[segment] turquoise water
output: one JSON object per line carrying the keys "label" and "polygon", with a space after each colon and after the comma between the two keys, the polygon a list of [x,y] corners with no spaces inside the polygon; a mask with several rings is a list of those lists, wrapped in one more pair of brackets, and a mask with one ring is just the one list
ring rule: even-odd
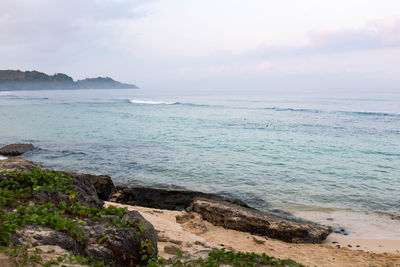
{"label": "turquoise water", "polygon": [[242,199],[251,205],[266,210],[279,209],[293,212],[300,211],[326,211],[383,212],[400,216],[400,93],[341,93],[333,96],[328,93],[271,92],[233,93],[190,93],[137,90],[73,90],[69,91],[42,91],[0,92],[0,144],[19,142],[31,142],[40,148],[25,157],[50,167],[111,175],[117,184],[147,185],[163,187],[179,187],[221,194]]}

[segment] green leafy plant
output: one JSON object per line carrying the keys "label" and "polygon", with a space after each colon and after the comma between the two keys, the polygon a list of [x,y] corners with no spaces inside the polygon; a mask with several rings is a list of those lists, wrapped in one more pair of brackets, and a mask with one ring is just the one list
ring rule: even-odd
{"label": "green leafy plant", "polygon": [[[18,256],[18,259],[23,258],[27,262],[32,263],[40,258],[28,256],[26,249],[22,250],[17,250],[10,245],[10,238],[13,233],[27,225],[34,225],[45,226],[68,234],[72,237],[79,241],[85,242],[84,233],[80,230],[80,226],[86,225],[84,219],[91,218],[95,221],[105,221],[109,226],[122,227],[131,227],[136,229],[135,236],[139,241],[141,234],[147,230],[140,222],[130,221],[123,219],[128,209],[111,206],[103,209],[99,209],[83,206],[76,199],[78,195],[73,189],[72,184],[73,178],[66,175],[60,172],[52,172],[34,168],[29,171],[23,171],[17,170],[9,172],[5,171],[0,172],[0,245],[6,245],[1,247],[10,256],[16,258],[17,252],[25,257]],[[36,190],[44,190],[60,192],[68,196],[68,200],[57,203],[50,202],[46,203],[39,202],[35,203],[30,200]],[[151,260],[154,254],[154,247],[148,239],[142,242],[140,250],[142,257],[141,261],[145,264]],[[69,263],[76,263],[94,266],[104,266],[104,263],[77,255],[69,258]],[[44,266],[58,265],[67,261],[63,257],[40,264]],[[102,236],[98,241],[101,244],[104,240],[111,237]],[[24,260],[18,265],[25,265]]]}

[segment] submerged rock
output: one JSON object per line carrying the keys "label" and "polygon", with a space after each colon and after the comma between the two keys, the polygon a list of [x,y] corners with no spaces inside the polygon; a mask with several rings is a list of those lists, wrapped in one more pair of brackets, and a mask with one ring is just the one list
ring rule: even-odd
{"label": "submerged rock", "polygon": [[32,144],[10,144],[0,148],[0,155],[7,156],[17,156],[21,155],[26,152],[35,148],[34,147]]}
{"label": "submerged rock", "polygon": [[320,243],[329,235],[329,230],[320,226],[307,223],[303,223],[298,221],[285,219],[268,213],[242,207],[226,202],[203,199],[197,199],[192,204],[191,208],[194,212],[198,213],[206,220],[216,225],[226,228],[250,233],[282,240],[287,242],[298,243]]}

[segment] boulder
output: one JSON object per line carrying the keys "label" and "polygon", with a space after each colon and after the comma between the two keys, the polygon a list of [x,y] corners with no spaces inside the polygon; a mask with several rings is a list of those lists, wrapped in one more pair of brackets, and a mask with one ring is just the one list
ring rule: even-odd
{"label": "boulder", "polygon": [[136,211],[127,211],[122,219],[140,222],[144,227],[145,231],[131,227],[117,227],[113,225],[106,226],[105,221],[108,217],[103,215],[100,220],[95,221],[89,218],[82,219],[87,224],[78,228],[84,233],[85,240],[77,241],[68,234],[50,228],[33,225],[29,225],[11,235],[11,243],[16,246],[28,245],[29,247],[48,246],[57,246],[68,251],[76,255],[90,256],[93,260],[101,261],[112,266],[133,266],[141,262],[141,258],[143,254],[141,241],[149,241],[154,249],[154,255],[157,256],[157,235],[153,226]]}
{"label": "boulder", "polygon": [[10,144],[0,148],[0,155],[7,156],[17,156],[21,155],[26,152],[35,148],[34,147],[32,144]]}
{"label": "boulder", "polygon": [[190,206],[194,199],[199,198],[213,199],[216,200],[230,202],[240,206],[249,207],[243,201],[237,200],[232,200],[216,195],[196,191],[184,190],[161,189],[145,187],[117,186],[114,192],[110,196],[109,201],[123,204],[141,206],[153,208],[173,210],[183,210]]}
{"label": "boulder", "polygon": [[331,232],[326,228],[310,223],[303,222],[299,220],[290,220],[268,213],[242,207],[227,202],[204,199],[198,199],[193,201],[190,209],[195,212],[200,214],[203,218],[215,225],[230,229],[241,231],[282,240],[287,242],[296,243],[321,243],[328,235]]}
{"label": "boulder", "polygon": [[142,254],[142,241],[149,241],[154,249],[154,255],[157,256],[157,233],[153,226],[136,211],[127,211],[123,218],[128,221],[140,222],[140,224],[144,226],[144,232],[142,232],[138,229],[130,227],[124,227],[106,226],[104,222],[101,221],[97,222],[91,221],[81,228],[85,234],[85,238],[88,238],[88,244],[85,250],[85,254],[89,255],[96,260],[103,261],[107,264],[115,264],[112,266],[130,266],[131,263],[140,263]]}
{"label": "boulder", "polygon": [[84,251],[83,245],[67,234],[50,228],[34,225],[28,225],[23,228],[12,235],[10,240],[13,245],[18,246],[28,245],[33,247],[45,245],[58,246],[75,254],[78,254]]}
{"label": "boulder", "polygon": [[[98,198],[98,194],[94,185],[91,178],[96,176],[84,174],[69,172],[61,172],[64,174],[70,176],[74,178],[72,185],[73,190],[77,192],[77,195],[74,201],[79,202],[83,205],[95,208],[102,208],[104,204],[102,200]],[[9,171],[17,170],[28,171],[33,168],[43,168],[41,169],[51,172],[55,172],[52,169],[44,168],[40,165],[24,159],[19,157],[13,157],[5,160],[0,161],[0,171],[4,170]],[[59,192],[50,191],[46,190],[38,190],[34,192],[33,196],[36,201],[49,202],[57,202],[64,201],[69,198]]]}
{"label": "boulder", "polygon": [[72,177],[78,178],[77,177],[81,178],[85,180],[89,180],[93,184],[99,198],[104,201],[108,201],[110,196],[112,192],[114,192],[115,188],[114,184],[110,176],[104,175],[96,175],[80,173],[68,172],[63,172],[66,174]]}
{"label": "boulder", "polygon": [[[26,245],[30,248],[41,246],[57,246],[76,255],[89,256],[96,260],[104,262],[113,266],[134,266],[142,264],[145,260],[141,257],[157,256],[157,234],[153,226],[136,211],[126,211],[122,218],[123,220],[134,223],[129,226],[119,225],[118,218],[114,215],[100,215],[92,218],[83,216],[78,218],[85,223],[77,226],[79,231],[83,232],[83,238],[78,240],[64,231],[58,231],[52,228],[35,225],[26,225],[11,235],[10,240],[12,244],[17,246]],[[73,197],[60,191],[56,191],[44,189],[32,190],[32,197],[18,204],[39,203],[53,202],[57,204],[62,201],[69,202],[78,202],[83,206],[102,209],[104,202],[98,198],[98,193],[93,183],[93,177],[102,177],[78,173],[62,172],[74,178],[72,182],[72,189],[78,193]],[[33,168],[42,167],[29,161],[17,157],[0,161],[0,170],[12,171],[13,170],[20,170],[27,171]],[[9,179],[9,176],[5,173],[1,173],[0,179]],[[48,172],[55,172],[51,169],[42,169]],[[15,207],[9,206],[8,211]],[[103,177],[108,184],[107,177]],[[71,216],[67,214],[60,216]]]}

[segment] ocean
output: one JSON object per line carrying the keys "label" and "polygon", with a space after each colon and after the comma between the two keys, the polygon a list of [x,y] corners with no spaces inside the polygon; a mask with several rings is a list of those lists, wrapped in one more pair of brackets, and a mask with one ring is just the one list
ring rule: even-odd
{"label": "ocean", "polygon": [[181,188],[213,193],[240,199],[252,206],[263,210],[288,212],[296,216],[344,229],[351,237],[400,239],[400,92],[340,92],[224,91],[205,90],[196,92],[137,89],[139,90],[56,90],[0,92],[0,145],[19,142],[32,142],[38,149],[23,156],[28,159],[58,169],[110,175],[116,184],[152,186],[166,188]]}

